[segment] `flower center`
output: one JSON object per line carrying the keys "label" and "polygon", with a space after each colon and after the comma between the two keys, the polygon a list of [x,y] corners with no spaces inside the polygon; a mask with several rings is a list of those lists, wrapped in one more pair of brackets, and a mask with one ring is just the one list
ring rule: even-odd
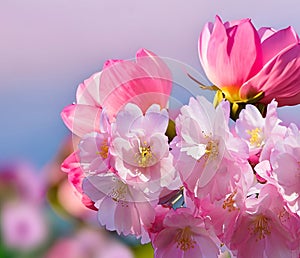
{"label": "flower center", "polygon": [[108,155],[109,148],[107,139],[104,139],[102,142],[102,143],[99,149],[100,149],[99,152],[96,153],[98,154],[104,159],[105,159],[109,156]]}
{"label": "flower center", "polygon": [[142,146],[139,146],[139,151],[140,152],[136,153],[136,157],[138,165],[138,166],[143,167],[147,167],[152,165],[155,160],[152,152],[151,149],[150,144],[149,146],[145,140]]}
{"label": "flower center", "polygon": [[181,229],[177,232],[176,236],[177,248],[179,248],[183,251],[186,251],[190,249],[190,248],[194,248],[196,241],[193,240],[192,237],[193,234],[189,226],[188,226],[183,229]]}
{"label": "flower center", "polygon": [[227,208],[229,212],[230,212],[237,209],[237,208],[234,198],[237,192],[236,190],[230,194],[224,201],[222,206],[224,210],[225,209]]}
{"label": "flower center", "polygon": [[212,140],[208,141],[208,142],[206,146],[205,153],[205,154],[207,158],[212,157],[212,158],[216,158],[217,157],[219,153],[218,148],[218,143],[215,141]]}
{"label": "flower center", "polygon": [[109,195],[115,202],[119,202],[121,200],[125,200],[125,198],[127,194],[127,185],[120,180],[114,177],[113,176],[113,180],[115,183]]}
{"label": "flower center", "polygon": [[254,147],[260,147],[262,142],[262,137],[261,132],[262,134],[262,129],[260,128],[256,128],[254,129],[245,131],[250,135],[250,137],[249,142],[250,140],[250,145]]}
{"label": "flower center", "polygon": [[256,241],[264,239],[266,236],[271,234],[269,222],[270,219],[266,217],[263,215],[257,215],[254,220],[251,224],[248,229],[249,230],[251,235],[256,235]]}

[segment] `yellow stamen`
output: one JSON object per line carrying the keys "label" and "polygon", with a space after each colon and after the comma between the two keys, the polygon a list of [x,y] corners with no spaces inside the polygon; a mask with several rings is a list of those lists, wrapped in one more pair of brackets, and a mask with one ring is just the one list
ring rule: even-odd
{"label": "yellow stamen", "polygon": [[177,248],[179,248],[183,251],[186,251],[190,249],[190,248],[194,248],[196,241],[192,239],[192,236],[193,234],[189,226],[188,226],[183,229],[181,229],[177,232],[176,236]]}
{"label": "yellow stamen", "polygon": [[215,141],[212,140],[208,141],[208,142],[206,146],[205,154],[207,158],[212,157],[212,158],[216,158],[217,157],[219,153],[218,148],[218,143]]}
{"label": "yellow stamen", "polygon": [[254,129],[245,131],[251,136],[249,140],[251,145],[255,147],[260,147],[262,142],[262,135],[261,137],[262,129],[260,128],[256,128]]}
{"label": "yellow stamen", "polygon": [[102,143],[99,149],[100,149],[100,151],[96,153],[98,154],[104,159],[106,159],[108,156],[109,147],[108,144],[107,139],[104,139],[102,142]]}
{"label": "yellow stamen", "polygon": [[140,167],[146,167],[150,166],[153,161],[154,157],[151,151],[151,147],[148,145],[146,141],[144,141],[144,146],[139,146],[139,153],[136,154],[136,156],[137,162]]}
{"label": "yellow stamen", "polygon": [[227,208],[229,212],[230,212],[237,209],[237,208],[234,198],[237,192],[236,190],[230,194],[224,201],[222,206],[224,210],[225,209]]}

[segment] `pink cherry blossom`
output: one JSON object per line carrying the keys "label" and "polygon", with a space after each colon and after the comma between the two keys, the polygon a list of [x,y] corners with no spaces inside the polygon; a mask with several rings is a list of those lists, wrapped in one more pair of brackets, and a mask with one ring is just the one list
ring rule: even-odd
{"label": "pink cherry blossom", "polygon": [[199,217],[194,217],[190,210],[187,208],[181,208],[174,210],[170,210],[163,222],[163,228],[156,236],[153,241],[153,246],[155,250],[155,258],[167,258],[180,257],[185,258],[208,257],[218,257],[220,242],[211,230],[207,228],[203,219]]}
{"label": "pink cherry blossom", "polygon": [[48,236],[49,232],[49,226],[46,221],[44,213],[40,206],[36,206],[36,204],[24,201],[13,202],[11,201],[5,203],[1,208],[1,227],[2,235],[4,242],[8,247],[17,249],[25,251],[31,250],[38,247],[45,242]]}
{"label": "pink cherry blossom", "polygon": [[116,258],[120,257],[125,258],[133,258],[133,254],[131,253],[130,249],[116,240],[110,239],[106,237],[104,231],[99,231],[93,230],[86,228],[79,231],[74,235],[70,237],[63,237],[58,239],[54,244],[46,253],[45,258],[55,258],[59,257],[63,254],[64,258],[81,258],[85,257],[90,258],[90,257],[97,258]]}
{"label": "pink cherry blossom", "polygon": [[44,180],[32,164],[24,162],[16,162],[13,164],[8,164],[10,163],[0,165],[0,195],[7,199],[11,198],[37,204],[37,205],[41,204],[44,200],[46,189],[46,184]]}
{"label": "pink cherry blossom", "polygon": [[176,189],[181,186],[180,180],[175,180],[177,175],[173,163],[173,157],[169,150],[168,139],[165,133],[167,129],[169,118],[167,110],[163,109],[161,110],[159,105],[155,104],[148,108],[144,116],[142,111],[136,104],[128,104],[120,111],[116,117],[116,122],[114,126],[111,152],[113,161],[113,166],[120,177],[128,184],[138,184],[141,189],[146,188],[153,192],[160,191],[162,187],[168,187],[171,189]]}
{"label": "pink cherry blossom", "polygon": [[224,93],[226,98],[232,102],[247,101],[252,99],[262,92],[264,96],[259,101],[265,104],[269,103],[274,97],[278,102],[279,106],[288,105],[295,105],[300,103],[300,91],[298,86],[300,82],[299,70],[300,68],[300,48],[299,39],[292,27],[276,31],[270,28],[262,28],[257,31],[252,24],[250,19],[244,19],[236,21],[223,23],[219,16],[216,16],[214,24],[210,22],[206,24],[199,38],[199,54],[201,63],[209,79],[216,86]]}
{"label": "pink cherry blossom", "polygon": [[286,136],[280,141],[276,142],[270,152],[270,158],[262,161],[255,167],[256,172],[265,179],[271,184],[278,186],[279,190],[282,194],[292,212],[296,213],[300,216],[300,195],[299,197],[300,182],[300,133],[298,128],[293,124],[291,124],[287,131]]}
{"label": "pink cherry blossom", "polygon": [[281,120],[277,116],[277,102],[273,100],[268,106],[267,109],[266,117],[264,118],[257,108],[252,105],[246,105],[246,108],[240,112],[239,118],[236,122],[235,129],[237,133],[240,137],[246,141],[249,147],[250,154],[250,158],[254,155],[259,154],[262,150],[268,139],[273,137],[282,139],[285,135],[286,129],[285,127],[280,125]]}
{"label": "pink cherry blossom", "polygon": [[288,209],[283,198],[275,186],[268,184],[262,188],[257,198],[254,197],[246,199],[245,204],[246,209],[241,213],[235,224],[233,236],[229,244],[230,248],[237,251],[237,257],[241,257],[245,258],[250,257],[298,257],[300,253],[292,256],[293,250],[297,250],[299,246],[299,227],[300,219]]}
{"label": "pink cherry blossom", "polygon": [[[221,241],[225,244],[230,244],[231,239],[234,233],[234,228],[236,221],[239,216],[245,209],[245,201],[249,192],[250,187],[254,181],[249,180],[246,185],[242,183],[236,185],[234,189],[223,197],[222,199],[211,202],[209,197],[204,198],[202,199],[196,200],[195,204],[198,208],[198,214],[204,217],[206,216],[210,218],[214,231]],[[253,180],[254,178],[253,174],[252,176]]]}
{"label": "pink cherry blossom", "polygon": [[125,183],[115,173],[107,172],[109,173],[87,176],[83,182],[83,191],[94,203],[98,210],[98,219],[101,225],[105,226],[107,230],[116,231],[120,234],[129,235],[134,235],[138,238],[141,238],[141,243],[146,243],[150,241],[149,235],[146,229],[151,225],[155,218],[155,214],[154,207],[156,203],[141,191]]}
{"label": "pink cherry blossom", "polygon": [[201,198],[209,194],[212,199],[218,198],[222,198],[241,176],[242,166],[247,172],[250,168],[247,161],[248,155],[247,145],[233,136],[229,131],[228,124],[228,120],[229,112],[227,103],[223,103],[215,110],[212,104],[202,97],[198,97],[195,99],[191,97],[189,105],[181,107],[181,113],[176,120],[176,129],[177,135],[173,140],[171,145],[174,156],[175,166],[178,170],[186,188],[197,197]]}

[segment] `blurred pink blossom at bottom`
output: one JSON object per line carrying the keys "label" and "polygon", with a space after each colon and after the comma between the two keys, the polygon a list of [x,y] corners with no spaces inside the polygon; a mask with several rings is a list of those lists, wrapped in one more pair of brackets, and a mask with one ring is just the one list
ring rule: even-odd
{"label": "blurred pink blossom at bottom", "polygon": [[59,257],[63,254],[64,258],[120,258],[118,257],[127,258],[133,258],[133,254],[131,252],[129,248],[115,240],[104,236],[101,232],[88,229],[83,229],[76,234],[72,237],[65,237],[58,240],[52,247],[45,256],[45,258],[55,258]]}
{"label": "blurred pink blossom at bottom", "polygon": [[39,208],[31,203],[21,202],[9,202],[5,203],[2,207],[1,216],[1,225],[4,241],[7,246],[13,248],[21,250],[30,250],[36,248],[42,244],[46,239],[48,235],[48,227],[47,222],[43,213],[43,210]]}

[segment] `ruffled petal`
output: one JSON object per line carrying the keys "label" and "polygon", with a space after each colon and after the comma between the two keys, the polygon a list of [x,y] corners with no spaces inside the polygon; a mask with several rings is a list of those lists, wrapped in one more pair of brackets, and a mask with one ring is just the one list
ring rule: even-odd
{"label": "ruffled petal", "polygon": [[[265,64],[283,50],[291,45],[297,44],[299,40],[296,33],[292,27],[287,27],[289,28],[283,29],[272,34],[268,37],[263,40],[262,42],[263,60],[263,64]],[[264,37],[266,36],[265,34]]]}
{"label": "ruffled petal", "polygon": [[82,137],[86,134],[94,131],[99,132],[100,128],[100,118],[102,110],[101,108],[92,106],[72,104],[64,108],[62,112],[61,111],[61,116],[66,126],[75,134],[80,137]]}
{"label": "ruffled petal", "polygon": [[[280,106],[286,105],[285,100],[292,96],[293,101],[297,101],[300,90],[299,83],[300,85],[300,44],[296,44],[282,52],[275,58],[267,64],[264,67],[256,76],[252,78],[241,87],[240,92],[240,97],[245,98],[254,97],[252,96],[259,92],[264,92],[264,98],[260,101],[266,104],[271,102],[274,97]],[[299,103],[294,103],[288,100],[288,104],[298,104]]]}
{"label": "ruffled petal", "polygon": [[158,104],[162,107],[166,107],[172,86],[171,78],[171,74],[165,63],[151,52],[144,50],[142,50],[137,53],[137,62],[135,63],[131,61],[111,62],[102,72],[100,80],[100,93],[101,91],[100,101],[101,105],[106,107],[106,110],[111,119],[127,102],[136,103],[142,110],[144,112],[154,103]]}
{"label": "ruffled petal", "polygon": [[89,78],[79,85],[77,89],[76,96],[77,104],[89,105],[94,106],[101,107],[100,102],[100,87],[99,87],[101,72],[99,72],[94,74]]}

